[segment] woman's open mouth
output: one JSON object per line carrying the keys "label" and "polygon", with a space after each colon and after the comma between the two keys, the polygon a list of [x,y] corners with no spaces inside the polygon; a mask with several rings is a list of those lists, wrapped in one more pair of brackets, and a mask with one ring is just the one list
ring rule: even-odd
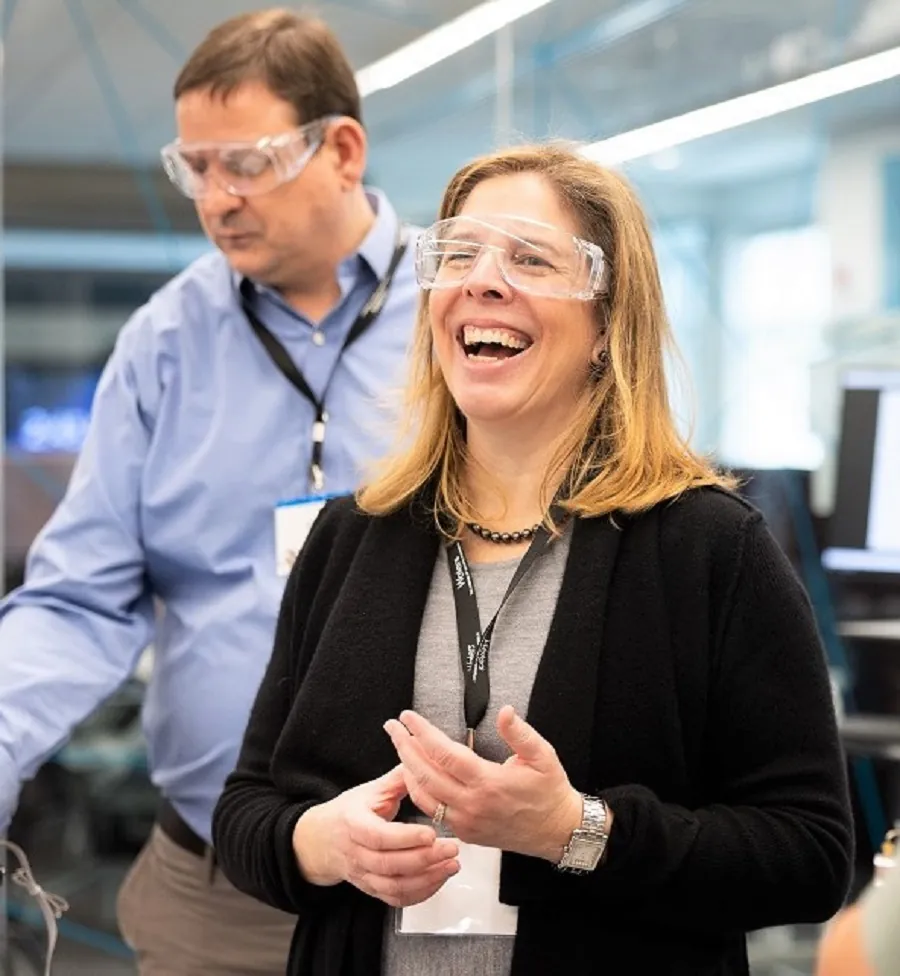
{"label": "woman's open mouth", "polygon": [[465,325],[460,333],[460,342],[467,358],[472,361],[487,362],[495,362],[514,358],[530,347],[534,341],[515,330],[499,327],[482,327]]}

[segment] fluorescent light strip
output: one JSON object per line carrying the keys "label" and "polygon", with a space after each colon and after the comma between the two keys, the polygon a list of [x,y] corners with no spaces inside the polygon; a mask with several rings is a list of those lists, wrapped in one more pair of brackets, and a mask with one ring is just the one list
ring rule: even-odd
{"label": "fluorescent light strip", "polygon": [[604,165],[614,165],[650,155],[692,141],[897,77],[900,73],[900,46],[886,51],[849,62],[784,83],[712,105],[592,143],[581,150],[586,157]]}
{"label": "fluorescent light strip", "polygon": [[362,97],[394,86],[446,59],[540,8],[549,4],[553,0],[490,0],[473,8],[360,70],[356,74],[357,84]]}

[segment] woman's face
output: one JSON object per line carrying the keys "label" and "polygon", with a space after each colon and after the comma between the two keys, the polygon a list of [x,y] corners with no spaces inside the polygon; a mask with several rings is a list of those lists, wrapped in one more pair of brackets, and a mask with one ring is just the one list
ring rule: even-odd
{"label": "woman's face", "polygon": [[[591,356],[599,336],[593,301],[532,293],[548,290],[548,282],[562,280],[562,270],[574,257],[567,251],[572,237],[581,232],[558,199],[551,185],[538,175],[529,173],[488,179],[474,187],[459,216],[457,235],[490,246],[468,252],[460,245],[457,258],[443,260],[448,274],[458,277],[456,286],[436,288],[429,293],[429,313],[436,357],[453,398],[470,425],[508,430],[546,430],[551,437],[563,432],[589,382]],[[533,289],[512,286],[501,273],[501,261],[510,277]],[[523,218],[521,225],[497,219],[498,214]],[[527,223],[531,220],[554,229],[548,232]]]}

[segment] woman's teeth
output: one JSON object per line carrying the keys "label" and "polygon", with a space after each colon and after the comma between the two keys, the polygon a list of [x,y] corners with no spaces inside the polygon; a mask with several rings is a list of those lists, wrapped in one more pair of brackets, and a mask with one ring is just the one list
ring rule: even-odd
{"label": "woman's teeth", "polygon": [[[509,358],[516,355],[529,347],[531,342],[524,337],[512,333],[504,329],[492,328],[483,328],[472,326],[465,326],[463,330],[463,344],[468,358],[485,361],[490,361],[502,358]],[[490,346],[489,355],[482,355],[484,346]]]}

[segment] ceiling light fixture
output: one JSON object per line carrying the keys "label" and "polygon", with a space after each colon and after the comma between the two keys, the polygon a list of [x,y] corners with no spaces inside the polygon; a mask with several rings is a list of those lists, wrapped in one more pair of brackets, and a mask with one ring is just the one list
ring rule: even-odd
{"label": "ceiling light fixture", "polygon": [[855,60],[796,79],[699,109],[592,143],[583,148],[582,153],[592,161],[611,166],[651,155],[711,135],[735,128],[900,76],[900,46]]}
{"label": "ceiling light fixture", "polygon": [[490,0],[471,9],[382,58],[359,70],[356,74],[357,85],[363,98],[375,92],[392,87],[446,59],[540,8],[549,4],[553,0]]}

